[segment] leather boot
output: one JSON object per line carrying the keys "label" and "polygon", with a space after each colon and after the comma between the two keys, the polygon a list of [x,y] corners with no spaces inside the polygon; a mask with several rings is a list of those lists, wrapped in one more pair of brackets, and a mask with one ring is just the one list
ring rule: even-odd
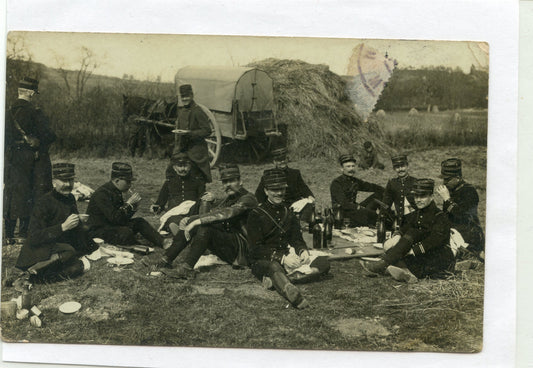
{"label": "leather boot", "polygon": [[273,285],[280,295],[287,299],[294,307],[299,309],[303,309],[309,306],[309,305],[305,298],[301,294],[298,288],[292,284],[285,273],[281,272],[275,272],[271,277]]}

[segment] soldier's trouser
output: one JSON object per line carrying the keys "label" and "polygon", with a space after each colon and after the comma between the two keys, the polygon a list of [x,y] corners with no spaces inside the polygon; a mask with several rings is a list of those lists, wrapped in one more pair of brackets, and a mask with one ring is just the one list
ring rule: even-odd
{"label": "soldier's trouser", "polygon": [[208,225],[201,225],[192,239],[190,245],[183,253],[183,261],[191,267],[193,267],[206,250],[208,249],[222,260],[232,265],[238,257],[240,247],[247,245],[242,244],[242,239],[235,233],[224,231]]}
{"label": "soldier's trouser", "polygon": [[295,286],[294,287],[287,276],[283,267],[281,264],[275,261],[260,260],[253,263],[252,266],[252,273],[260,279],[264,276],[267,276],[271,278],[273,286],[279,294],[285,298],[294,306],[298,306],[303,301],[303,297]]}
{"label": "soldier's trouser", "polygon": [[129,221],[127,226],[112,226],[96,229],[90,232],[92,237],[98,237],[104,239],[107,243],[121,245],[136,245],[135,234],[139,233],[151,243],[154,245],[161,247],[163,246],[163,238],[144,218],[134,218]]}
{"label": "soldier's trouser", "polygon": [[[278,263],[280,262],[265,260],[259,260],[252,263],[251,266],[252,274],[260,280],[264,276],[272,277],[273,273],[279,271],[279,266],[284,273],[285,269]],[[329,261],[327,256],[316,257],[310,264],[309,267],[318,269],[318,276],[325,274],[329,272],[330,266]],[[312,277],[309,281],[316,280],[316,277]],[[306,280],[300,280],[300,283],[304,283]]]}

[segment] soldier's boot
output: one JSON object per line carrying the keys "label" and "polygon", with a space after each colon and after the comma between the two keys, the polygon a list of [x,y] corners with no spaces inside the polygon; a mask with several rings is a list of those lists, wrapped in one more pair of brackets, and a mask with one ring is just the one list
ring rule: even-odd
{"label": "soldier's boot", "polygon": [[291,283],[289,279],[285,273],[279,271],[272,274],[271,278],[273,285],[279,294],[281,295],[289,301],[291,305],[298,309],[303,309],[309,307],[309,303],[307,301],[302,295],[297,287]]}
{"label": "soldier's boot", "polygon": [[418,281],[417,277],[413,274],[406,268],[402,268],[394,266],[388,266],[386,270],[386,274],[387,273],[394,279],[398,281],[400,281],[408,283],[415,283]]}
{"label": "soldier's boot", "polygon": [[184,262],[178,262],[175,268],[169,269],[162,269],[162,272],[168,277],[179,279],[194,279],[196,275],[196,273],[192,267],[186,263]]}
{"label": "soldier's boot", "polygon": [[386,269],[389,265],[386,261],[382,260],[376,261],[363,261],[363,259],[360,263],[363,269],[371,275],[382,274]]}

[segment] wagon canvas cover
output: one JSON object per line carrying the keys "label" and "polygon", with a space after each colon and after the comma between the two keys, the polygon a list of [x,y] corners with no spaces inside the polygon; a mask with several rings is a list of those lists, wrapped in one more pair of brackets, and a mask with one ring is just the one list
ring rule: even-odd
{"label": "wagon canvas cover", "polygon": [[191,66],[187,66],[178,71],[175,78],[176,87],[185,84],[191,84],[193,89],[195,101],[207,107],[212,110],[223,112],[232,112],[233,101],[237,99],[239,106],[239,110],[243,112],[248,111],[272,111],[274,107],[273,102],[272,79],[263,71],[255,68],[239,67],[210,66],[206,67]]}

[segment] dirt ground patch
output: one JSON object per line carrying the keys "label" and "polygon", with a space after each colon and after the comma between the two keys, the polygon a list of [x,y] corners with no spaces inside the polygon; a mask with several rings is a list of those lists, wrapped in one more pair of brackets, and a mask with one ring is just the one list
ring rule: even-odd
{"label": "dirt ground patch", "polygon": [[346,319],[341,319],[336,321],[332,323],[333,327],[339,331],[342,334],[349,337],[371,337],[375,336],[380,337],[385,337],[391,334],[380,322],[375,319],[367,319],[350,318]]}

